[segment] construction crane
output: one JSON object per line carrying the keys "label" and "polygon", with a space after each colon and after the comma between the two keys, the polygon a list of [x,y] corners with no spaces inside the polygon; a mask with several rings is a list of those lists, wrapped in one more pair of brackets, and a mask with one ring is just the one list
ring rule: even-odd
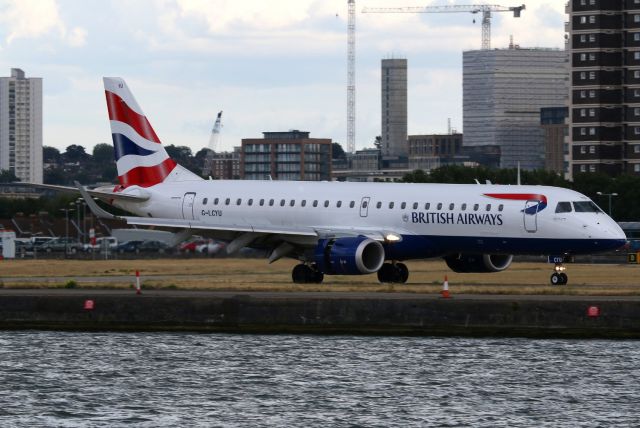
{"label": "construction crane", "polygon": [[363,9],[362,13],[470,13],[475,14],[482,13],[482,40],[481,49],[486,50],[491,49],[491,12],[513,12],[513,16],[516,18],[520,17],[521,11],[525,9],[525,5],[510,7],[495,5],[482,4],[480,5],[452,5],[438,6],[416,7],[397,7],[375,8],[369,7]]}
{"label": "construction crane", "polygon": [[356,21],[355,0],[348,0],[348,11],[347,42],[348,46],[347,53],[347,150],[350,154],[355,152],[355,68],[355,27]]}

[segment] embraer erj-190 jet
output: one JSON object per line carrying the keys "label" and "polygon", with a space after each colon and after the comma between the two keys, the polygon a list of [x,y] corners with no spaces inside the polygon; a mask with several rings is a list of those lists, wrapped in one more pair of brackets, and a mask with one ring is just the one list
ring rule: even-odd
{"label": "embraer erj-190 jet", "polygon": [[85,200],[96,214],[105,217],[116,217],[99,207],[90,197],[98,197],[137,216],[120,217],[131,225],[158,226],[179,229],[185,237],[195,232],[229,242],[227,249],[231,253],[245,246],[270,250],[270,263],[286,256],[302,262],[293,268],[292,276],[295,283],[320,283],[326,275],[359,275],[376,273],[380,282],[405,283],[410,276],[404,260],[441,257],[454,272],[497,272],[508,268],[515,254],[550,255],[557,262],[550,281],[556,285],[568,282],[562,263],[566,256],[613,250],[625,244],[626,238],[620,227],[589,198],[572,190],[541,186],[315,182],[275,181],[234,181],[204,180],[179,165],[169,157],[149,122],[122,78],[103,78],[119,179],[119,186],[88,190],[76,183]]}

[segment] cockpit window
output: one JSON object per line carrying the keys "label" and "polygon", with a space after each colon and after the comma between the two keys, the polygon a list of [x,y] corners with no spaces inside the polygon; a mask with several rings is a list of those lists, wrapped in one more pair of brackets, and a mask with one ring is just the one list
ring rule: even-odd
{"label": "cockpit window", "polygon": [[581,201],[577,202],[573,202],[575,212],[593,212],[597,213],[602,212],[599,208],[594,202],[590,201]]}
{"label": "cockpit window", "polygon": [[572,207],[571,202],[559,202],[557,205],[555,213],[565,213],[570,212],[572,211]]}

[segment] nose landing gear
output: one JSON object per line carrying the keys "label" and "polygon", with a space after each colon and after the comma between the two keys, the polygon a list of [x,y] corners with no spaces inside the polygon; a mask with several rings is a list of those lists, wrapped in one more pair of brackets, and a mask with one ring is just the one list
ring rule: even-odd
{"label": "nose landing gear", "polygon": [[552,285],[566,285],[568,281],[568,277],[566,273],[564,273],[565,268],[562,263],[555,263],[555,269],[554,267],[555,272],[550,276],[550,281]]}

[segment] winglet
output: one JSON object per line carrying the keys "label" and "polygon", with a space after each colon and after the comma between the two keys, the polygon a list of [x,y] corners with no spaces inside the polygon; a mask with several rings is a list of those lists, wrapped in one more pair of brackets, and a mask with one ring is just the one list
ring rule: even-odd
{"label": "winglet", "polygon": [[89,194],[85,188],[77,181],[73,181],[79,191],[81,195],[93,213],[95,215],[99,218],[112,219],[121,219],[121,218],[110,213],[101,208],[97,204]]}

